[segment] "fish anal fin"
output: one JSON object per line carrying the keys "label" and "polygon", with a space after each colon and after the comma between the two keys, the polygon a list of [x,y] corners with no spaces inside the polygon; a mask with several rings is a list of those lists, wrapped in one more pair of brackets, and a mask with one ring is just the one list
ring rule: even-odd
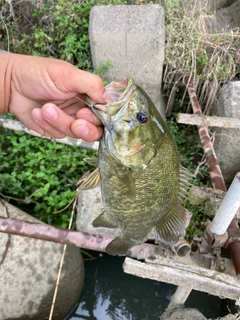
{"label": "fish anal fin", "polygon": [[97,168],[85,179],[79,187],[78,190],[88,190],[93,188],[99,185],[101,180],[101,177],[99,169]]}
{"label": "fish anal fin", "polygon": [[119,256],[126,255],[129,249],[135,245],[132,241],[123,237],[117,237],[108,244],[105,250],[106,250],[107,253],[114,256]]}
{"label": "fish anal fin", "polygon": [[96,227],[101,227],[112,228],[116,228],[117,226],[116,222],[107,216],[105,212],[103,211],[92,223],[93,226]]}
{"label": "fish anal fin", "polygon": [[159,233],[160,237],[167,241],[171,241],[175,242],[179,240],[180,237],[184,236],[186,227],[186,217],[185,210],[180,201],[178,201],[163,219],[160,220],[155,228],[158,233]]}

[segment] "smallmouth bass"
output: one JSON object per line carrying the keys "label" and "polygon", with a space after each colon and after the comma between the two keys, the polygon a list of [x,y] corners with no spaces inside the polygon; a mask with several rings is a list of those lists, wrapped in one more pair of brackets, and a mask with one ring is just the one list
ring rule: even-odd
{"label": "smallmouth bass", "polygon": [[177,242],[180,237],[184,235],[185,229],[185,213],[182,200],[186,194],[189,180],[191,176],[184,168],[180,167],[178,151],[175,143],[165,122],[148,96],[140,87],[135,84],[133,78],[129,78],[125,81],[119,82],[112,82],[105,87],[111,99],[107,104],[95,104],[87,97],[87,102],[91,105],[92,110],[100,119],[104,126],[104,133],[99,145],[99,159],[86,159],[90,164],[98,166],[96,170],[83,182],[79,189],[86,190],[101,184],[101,188],[103,204],[103,211],[93,222],[94,227],[120,228],[122,232],[121,236],[114,239],[106,248],[106,252],[112,255],[125,255],[130,248],[147,240],[148,233],[154,228],[161,239],[170,242]]}

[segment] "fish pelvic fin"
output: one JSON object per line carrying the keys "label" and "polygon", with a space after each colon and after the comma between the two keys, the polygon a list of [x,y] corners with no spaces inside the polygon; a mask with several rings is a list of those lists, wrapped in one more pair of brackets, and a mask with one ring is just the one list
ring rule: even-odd
{"label": "fish pelvic fin", "polygon": [[155,228],[158,233],[160,237],[167,241],[171,241],[176,242],[178,241],[180,237],[184,236],[186,227],[186,216],[184,207],[183,207],[181,202],[178,200],[177,202],[163,219],[160,220]]}
{"label": "fish pelvic fin", "polygon": [[78,190],[88,190],[94,188],[100,184],[101,178],[100,172],[98,168],[94,170],[87,178],[83,180],[82,184],[79,186]]}
{"label": "fish pelvic fin", "polygon": [[97,167],[98,165],[98,158],[84,158],[84,161],[90,165],[93,166]]}
{"label": "fish pelvic fin", "polygon": [[123,237],[117,237],[108,244],[105,250],[106,250],[107,253],[114,256],[119,256],[126,255],[129,249],[135,245],[135,243],[130,240]]}
{"label": "fish pelvic fin", "polygon": [[101,227],[112,228],[116,228],[117,226],[116,222],[107,216],[104,210],[102,210],[102,212],[92,223],[93,226],[96,227]]}

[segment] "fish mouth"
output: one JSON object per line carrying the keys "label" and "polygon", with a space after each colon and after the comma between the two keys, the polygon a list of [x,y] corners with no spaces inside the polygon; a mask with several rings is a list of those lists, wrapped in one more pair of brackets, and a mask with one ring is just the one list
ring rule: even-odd
{"label": "fish mouth", "polygon": [[101,104],[93,102],[89,97],[86,97],[86,102],[89,106],[93,112],[102,122],[105,127],[111,132],[111,117],[116,115],[130,100],[136,88],[133,78],[130,77],[125,80],[118,82],[112,82],[105,87],[108,95],[107,104]]}

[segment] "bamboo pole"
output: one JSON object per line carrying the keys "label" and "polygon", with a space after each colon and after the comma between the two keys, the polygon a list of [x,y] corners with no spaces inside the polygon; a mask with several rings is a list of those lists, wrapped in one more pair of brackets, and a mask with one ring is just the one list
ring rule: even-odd
{"label": "bamboo pole", "polygon": [[98,150],[98,147],[99,143],[97,142],[88,143],[81,139],[76,139],[68,137],[67,137],[61,139],[57,139],[50,137],[43,136],[36,132],[30,129],[29,129],[21,123],[21,122],[9,119],[3,118],[0,117],[0,126],[7,129],[23,132],[33,136],[38,137],[45,139],[47,139],[53,142],[56,142],[69,145],[71,146],[75,146],[88,149],[94,150]]}

